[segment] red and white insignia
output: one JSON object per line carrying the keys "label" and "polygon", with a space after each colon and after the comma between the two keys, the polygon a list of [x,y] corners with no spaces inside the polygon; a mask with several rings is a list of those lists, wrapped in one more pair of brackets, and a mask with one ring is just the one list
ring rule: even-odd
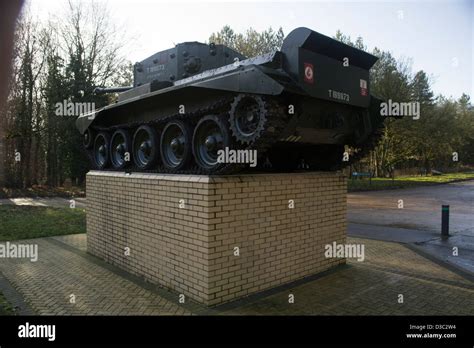
{"label": "red and white insignia", "polygon": [[314,74],[313,65],[309,63],[304,63],[304,81],[308,83],[314,83]]}
{"label": "red and white insignia", "polygon": [[360,92],[361,96],[367,96],[368,94],[367,82],[366,80],[360,79]]}

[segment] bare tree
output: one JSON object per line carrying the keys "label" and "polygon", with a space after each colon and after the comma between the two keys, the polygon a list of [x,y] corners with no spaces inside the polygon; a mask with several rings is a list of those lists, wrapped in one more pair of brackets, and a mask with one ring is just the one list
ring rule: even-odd
{"label": "bare tree", "polygon": [[10,109],[3,114],[7,118],[6,122],[9,126],[6,136],[9,141],[7,145],[7,159],[13,156],[17,159],[13,162],[11,178],[17,186],[27,187],[38,182],[37,146],[39,142],[38,128],[41,123],[41,109],[42,105],[39,84],[40,76],[43,70],[45,58],[42,52],[42,43],[44,39],[41,31],[26,10],[17,27],[14,54],[13,80],[12,80],[8,104]]}
{"label": "bare tree", "polygon": [[7,172],[11,185],[25,187],[46,181],[49,185],[61,185],[67,176],[77,183],[82,181],[88,168],[82,152],[81,139],[75,128],[73,117],[56,116],[54,105],[65,100],[73,102],[94,102],[98,108],[107,102],[107,97],[93,95],[94,86],[111,84],[119,79],[126,80],[130,78],[126,70],[131,66],[120,53],[126,42],[125,33],[119,30],[110,21],[110,15],[104,4],[91,2],[70,1],[61,15],[51,16],[50,21],[46,23],[33,19],[27,9],[19,20],[15,34],[14,57],[10,88],[6,106],[1,110],[2,126],[8,139],[4,148],[6,154]]}
{"label": "bare tree", "polygon": [[84,65],[85,78],[89,81],[93,81],[96,85],[106,85],[110,83],[116,73],[118,67],[126,63],[125,58],[121,55],[121,51],[124,47],[127,41],[125,33],[117,28],[115,24],[110,21],[110,15],[109,11],[105,5],[97,2],[88,2],[86,7],[84,2],[70,0],[66,10],[65,21],[59,21],[61,34],[63,54],[66,57],[81,51],[81,59]]}

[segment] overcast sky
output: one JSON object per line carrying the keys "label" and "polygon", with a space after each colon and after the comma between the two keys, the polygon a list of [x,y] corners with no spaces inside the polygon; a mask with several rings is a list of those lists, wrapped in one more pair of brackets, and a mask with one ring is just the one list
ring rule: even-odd
{"label": "overcast sky", "polygon": [[[276,29],[281,26],[286,34],[296,27],[304,26],[332,37],[338,29],[354,38],[361,35],[370,50],[376,47],[391,51],[397,57],[411,58],[413,71],[424,69],[432,78],[434,92],[457,98],[464,92],[474,98],[474,76],[473,71],[474,43],[474,0],[404,1],[308,1],[301,2],[273,1],[246,1],[230,2],[222,1],[206,2],[192,1],[98,0],[108,4],[113,21],[121,27],[125,27],[129,36],[134,38],[124,53],[126,57],[133,62],[141,60],[158,51],[172,47],[177,43],[187,41],[206,41],[211,33],[218,31],[226,24],[231,26],[236,32],[242,32],[251,27],[257,30],[263,30],[271,26]],[[59,13],[65,6],[65,0],[30,0],[33,15],[46,19],[49,13]]]}

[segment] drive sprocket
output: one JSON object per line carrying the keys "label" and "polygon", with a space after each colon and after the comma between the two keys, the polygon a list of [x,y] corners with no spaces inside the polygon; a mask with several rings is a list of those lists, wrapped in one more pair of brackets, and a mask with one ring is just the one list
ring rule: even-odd
{"label": "drive sprocket", "polygon": [[265,126],[267,118],[267,110],[265,102],[259,95],[240,94],[235,97],[231,105],[229,113],[229,124],[233,137],[242,144],[248,144],[252,143],[257,139],[258,139]]}

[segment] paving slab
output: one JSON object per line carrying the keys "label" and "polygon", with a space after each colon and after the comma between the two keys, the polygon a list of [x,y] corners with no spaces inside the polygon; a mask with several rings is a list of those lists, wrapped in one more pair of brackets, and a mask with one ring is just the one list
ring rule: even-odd
{"label": "paving slab", "polygon": [[[150,315],[156,314],[165,315],[188,315],[192,313],[184,307],[177,305],[164,296],[157,295],[154,291],[145,289],[136,283],[125,274],[120,275],[111,271],[106,265],[72,246],[61,242],[53,238],[40,238],[18,241],[24,244],[38,244],[38,262],[33,262],[23,259],[0,259],[0,271],[10,282],[17,291],[24,296],[25,300],[37,314],[55,315],[61,312],[70,315]],[[82,238],[79,244],[84,244],[86,236],[82,235],[76,235],[68,240],[78,241]]]}
{"label": "paving slab", "polygon": [[[39,258],[37,262],[20,259],[0,259],[0,271],[36,314],[65,315],[281,315],[469,315],[474,314],[474,282],[451,270],[420,255],[403,244],[359,238],[349,237],[347,242],[364,245],[365,251],[364,262],[348,259],[348,264],[318,276],[290,284],[221,306],[208,308],[191,301],[184,304],[179,304],[177,294],[143,281],[86,253],[86,234],[34,239],[20,242],[39,244]],[[290,294],[294,295],[295,302],[290,304],[288,300]],[[402,293],[404,297],[404,303],[398,303],[398,297]],[[75,303],[70,303],[71,295],[75,295]]]}
{"label": "paving slab", "polygon": [[439,238],[423,242],[415,243],[414,247],[418,250],[451,266],[455,267],[456,269],[469,275],[474,279],[474,233],[467,234],[459,233],[446,238]]}

